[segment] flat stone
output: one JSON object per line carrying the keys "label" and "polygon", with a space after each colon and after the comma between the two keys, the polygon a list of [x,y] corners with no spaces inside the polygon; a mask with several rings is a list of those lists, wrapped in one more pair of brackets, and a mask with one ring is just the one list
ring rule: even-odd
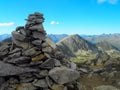
{"label": "flat stone", "polygon": [[62,85],[55,85],[55,83],[52,87],[52,90],[63,90],[64,88],[64,86]]}
{"label": "flat stone", "polygon": [[35,31],[31,33],[33,33],[33,38],[43,40],[47,37],[42,33]]}
{"label": "flat stone", "polygon": [[12,41],[18,46],[24,48],[22,49],[27,49],[33,46],[30,44],[28,43],[30,42],[19,41],[14,38],[12,38]]}
{"label": "flat stone", "polygon": [[36,90],[36,88],[30,83],[24,83],[22,84],[17,84],[16,86],[16,90]]}
{"label": "flat stone", "polygon": [[19,83],[19,81],[13,77],[12,77],[6,82],[9,82],[11,84],[15,84]]}
{"label": "flat stone", "polygon": [[55,62],[55,66],[58,67],[62,65],[60,61],[56,59],[54,60]]}
{"label": "flat stone", "polygon": [[41,87],[44,88],[48,87],[48,86],[45,79],[41,79],[39,80],[35,80],[32,84],[37,87]]}
{"label": "flat stone", "polygon": [[42,52],[40,51],[39,51],[35,48],[33,48],[35,47],[28,49],[23,52],[23,55],[27,56],[31,56],[32,57],[40,54]]}
{"label": "flat stone", "polygon": [[48,59],[40,65],[41,68],[50,69],[54,67],[54,59],[50,58],[52,59]]}
{"label": "flat stone", "polygon": [[6,50],[2,52],[0,52],[0,57],[2,57],[8,54],[9,52],[10,51]]}
{"label": "flat stone", "polygon": [[56,44],[49,38],[46,38],[45,41],[52,49],[55,49],[56,48]]}
{"label": "flat stone", "polygon": [[48,76],[46,77],[45,78],[46,82],[49,87],[51,88],[53,84],[53,82]]}
{"label": "flat stone", "polygon": [[43,21],[43,19],[37,19],[35,20],[36,24],[41,24]]}
{"label": "flat stone", "polygon": [[16,58],[21,56],[21,52],[15,52],[17,53],[10,54],[9,57],[12,58]]}
{"label": "flat stone", "polygon": [[39,46],[42,44],[42,40],[35,40],[31,42],[33,43],[31,44]]}
{"label": "flat stone", "polygon": [[49,75],[51,78],[52,79],[57,83],[59,84],[63,84],[71,82],[78,79],[80,77],[80,73],[78,71],[64,67],[55,67],[57,68],[53,68],[53,69],[49,71]]}
{"label": "flat stone", "polygon": [[40,61],[46,58],[47,57],[43,54],[40,54],[40,55],[33,57],[32,56],[32,61]]}
{"label": "flat stone", "polygon": [[30,57],[20,56],[22,57],[14,58],[4,61],[6,62],[16,64],[23,64],[28,63],[32,60],[31,59]]}
{"label": "flat stone", "polygon": [[44,53],[44,54],[49,60],[51,57],[51,55],[47,53]]}
{"label": "flat stone", "polygon": [[81,68],[78,70],[84,73],[88,73],[88,70],[85,68]]}
{"label": "flat stone", "polygon": [[23,27],[25,26],[18,26],[17,28],[16,26],[16,31],[18,31],[25,28]]}
{"label": "flat stone", "polygon": [[2,77],[0,77],[0,87],[5,81],[6,80]]}
{"label": "flat stone", "polygon": [[33,81],[35,79],[33,78],[23,78],[25,79],[20,79],[20,83],[28,83]]}
{"label": "flat stone", "polygon": [[77,68],[76,64],[72,62],[71,61],[70,65],[71,63],[70,68],[76,70]]}
{"label": "flat stone", "polygon": [[25,41],[26,39],[26,37],[18,32],[17,31],[13,31],[12,33],[12,37],[16,39],[17,40],[21,41]]}
{"label": "flat stone", "polygon": [[9,52],[9,54],[11,54],[21,51],[21,49],[19,48],[15,48],[15,49]]}
{"label": "flat stone", "polygon": [[48,70],[41,70],[39,74],[41,77],[45,77],[48,76]]}
{"label": "flat stone", "polygon": [[30,14],[28,17],[29,20],[32,20],[36,18],[37,17],[33,14]]}
{"label": "flat stone", "polygon": [[106,70],[103,68],[94,68],[93,71],[95,73],[100,73]]}
{"label": "flat stone", "polygon": [[6,51],[5,50],[10,48],[11,47],[6,44],[2,44],[4,45],[0,46],[0,52]]}
{"label": "flat stone", "polygon": [[34,25],[30,27],[29,28],[29,29],[35,31],[33,30],[44,32],[44,28],[43,28],[42,24],[36,24],[38,25]]}
{"label": "flat stone", "polygon": [[49,47],[49,45],[45,42],[43,42],[41,46],[43,47],[41,48]]}
{"label": "flat stone", "polygon": [[47,48],[42,48],[42,51],[45,53],[51,53],[52,52],[52,48],[50,47],[45,47]]}
{"label": "flat stone", "polygon": [[24,30],[26,29],[21,29],[20,32],[22,35],[26,36],[27,34],[28,33]]}
{"label": "flat stone", "polygon": [[8,76],[21,74],[31,72],[36,72],[36,70],[35,69],[27,68],[22,68],[9,64],[5,63],[1,61],[0,62],[0,76]]}

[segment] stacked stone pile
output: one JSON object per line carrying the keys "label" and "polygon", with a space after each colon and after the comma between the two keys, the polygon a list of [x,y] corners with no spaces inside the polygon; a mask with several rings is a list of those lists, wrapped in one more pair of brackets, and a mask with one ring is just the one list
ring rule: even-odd
{"label": "stacked stone pile", "polygon": [[44,21],[43,14],[36,12],[34,14],[30,14],[28,17],[27,22],[25,26],[21,26],[17,27],[15,31],[12,32],[12,43],[3,44],[0,48],[0,90],[79,90],[77,79],[79,78],[79,73],[76,69],[76,65],[74,63],[70,62],[68,58],[61,53],[60,50],[56,49],[56,45],[53,43],[51,39],[47,38],[46,37],[46,33],[44,29],[42,24]]}

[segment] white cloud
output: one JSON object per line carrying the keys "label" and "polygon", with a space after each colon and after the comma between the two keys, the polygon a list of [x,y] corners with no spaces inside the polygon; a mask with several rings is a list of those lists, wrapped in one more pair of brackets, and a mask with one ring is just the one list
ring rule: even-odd
{"label": "white cloud", "polygon": [[111,4],[117,4],[119,0],[97,0],[97,3],[99,4],[106,3],[104,2]]}
{"label": "white cloud", "polygon": [[12,22],[8,22],[10,23],[0,23],[0,27],[11,26],[12,26],[16,23]]}
{"label": "white cloud", "polygon": [[59,22],[57,21],[51,21],[50,24],[53,25],[59,24]]}

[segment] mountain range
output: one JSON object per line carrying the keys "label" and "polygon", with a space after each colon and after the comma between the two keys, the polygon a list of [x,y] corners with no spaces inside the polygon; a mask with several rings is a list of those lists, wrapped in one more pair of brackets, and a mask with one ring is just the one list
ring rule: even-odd
{"label": "mountain range", "polygon": [[[95,35],[79,35],[80,37],[93,44],[95,44],[99,46],[99,45],[102,45],[100,43],[102,43],[103,46],[103,42],[104,43],[104,47],[107,47],[107,48],[110,47],[111,46],[115,48],[120,50],[120,42],[119,44],[120,40],[120,34],[118,33],[114,34],[109,34]],[[63,39],[64,38],[70,36],[66,34],[48,34],[47,37],[49,37],[56,43]],[[1,41],[7,38],[11,37],[11,34],[2,34],[4,35],[0,35],[0,41]],[[108,47],[106,46],[105,45],[105,44],[109,45],[108,44],[110,45]]]}

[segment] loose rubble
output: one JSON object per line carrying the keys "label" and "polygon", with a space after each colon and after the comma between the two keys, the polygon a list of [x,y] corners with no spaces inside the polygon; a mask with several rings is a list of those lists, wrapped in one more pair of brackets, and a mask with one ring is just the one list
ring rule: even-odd
{"label": "loose rubble", "polygon": [[[26,20],[27,22],[25,26],[21,26],[17,27],[15,31],[12,32],[12,43],[8,43],[4,44],[0,47],[0,90],[78,90],[77,83],[79,82],[75,81],[79,78],[80,74],[76,69],[76,65],[74,63],[70,62],[68,58],[59,51],[61,50],[56,49],[56,45],[54,44],[52,40],[46,37],[46,32],[42,24],[44,21],[43,14],[42,14],[38,12],[33,13],[35,14],[30,14]],[[71,84],[71,88],[70,86]]]}

